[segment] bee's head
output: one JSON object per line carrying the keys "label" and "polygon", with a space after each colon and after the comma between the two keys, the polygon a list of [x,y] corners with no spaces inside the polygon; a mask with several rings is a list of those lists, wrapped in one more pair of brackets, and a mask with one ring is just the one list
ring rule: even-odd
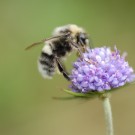
{"label": "bee's head", "polygon": [[89,44],[88,35],[85,33],[81,33],[77,34],[76,38],[77,36],[77,44],[84,45],[88,45]]}

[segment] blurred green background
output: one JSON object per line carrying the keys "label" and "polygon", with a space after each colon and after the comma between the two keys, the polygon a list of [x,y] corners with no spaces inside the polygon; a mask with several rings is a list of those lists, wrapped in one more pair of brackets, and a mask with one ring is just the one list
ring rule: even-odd
{"label": "blurred green background", "polygon": [[[64,97],[69,96],[60,89],[66,88],[69,84],[62,76],[56,75],[54,77],[51,81],[43,79],[38,72],[37,67],[37,59],[41,51],[42,45],[34,48],[29,51],[24,51],[24,48],[32,43],[40,40],[46,37],[50,37],[52,31],[55,27],[73,23],[83,27],[86,29],[90,36],[92,44],[96,47],[105,45],[113,47],[116,44],[118,48],[121,52],[126,51],[128,52],[128,61],[135,69],[135,2],[132,0],[118,0],[120,1],[98,0],[55,0],[12,0],[0,0],[0,135],[70,135],[105,135],[105,126],[104,115],[101,101],[97,99],[87,101],[78,99],[74,100],[68,100],[64,101],[58,100],[54,100],[53,97]],[[115,133],[118,135],[135,135],[135,91],[135,85],[130,86],[112,94],[111,100],[114,119],[114,123]],[[72,55],[66,63],[69,70],[71,69],[72,61],[76,59],[75,55]]]}

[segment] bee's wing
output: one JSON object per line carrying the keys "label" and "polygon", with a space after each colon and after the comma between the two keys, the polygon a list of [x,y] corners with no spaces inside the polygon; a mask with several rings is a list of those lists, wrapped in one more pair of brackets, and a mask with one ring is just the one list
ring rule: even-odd
{"label": "bee's wing", "polygon": [[66,33],[66,34],[54,36],[49,38],[46,38],[38,42],[36,42],[25,48],[25,50],[28,50],[37,45],[39,45],[49,40],[56,38],[61,38],[61,37],[69,35],[71,33]]}
{"label": "bee's wing", "polygon": [[43,43],[43,41],[39,41],[41,42],[36,42],[25,48],[25,50],[28,50],[37,45],[39,45]]}

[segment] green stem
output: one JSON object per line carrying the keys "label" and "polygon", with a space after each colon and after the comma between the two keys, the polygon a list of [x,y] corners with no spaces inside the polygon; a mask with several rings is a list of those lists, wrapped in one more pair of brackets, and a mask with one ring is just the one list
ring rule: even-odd
{"label": "green stem", "polygon": [[111,106],[110,102],[109,97],[105,96],[106,97],[102,97],[104,111],[105,115],[106,125],[107,131],[107,135],[114,135],[113,132],[113,122],[112,115]]}

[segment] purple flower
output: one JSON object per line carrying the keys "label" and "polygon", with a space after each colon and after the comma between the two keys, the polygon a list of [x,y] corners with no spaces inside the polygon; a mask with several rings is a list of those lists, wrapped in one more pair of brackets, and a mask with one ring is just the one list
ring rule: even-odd
{"label": "purple flower", "polygon": [[124,85],[133,81],[134,81],[135,77],[135,75],[132,68],[127,64],[129,63],[125,61],[125,55],[120,56],[120,54],[116,47],[115,46],[114,51],[111,51],[111,49],[107,47],[102,47],[100,48],[88,49],[88,51],[83,54],[84,56],[84,60],[81,60],[79,57],[78,60],[73,64],[73,68],[74,67],[70,76],[71,80],[71,84],[70,88],[71,88],[73,92],[88,93],[86,92],[96,91],[101,92],[107,90],[111,90],[112,88],[116,88]]}

